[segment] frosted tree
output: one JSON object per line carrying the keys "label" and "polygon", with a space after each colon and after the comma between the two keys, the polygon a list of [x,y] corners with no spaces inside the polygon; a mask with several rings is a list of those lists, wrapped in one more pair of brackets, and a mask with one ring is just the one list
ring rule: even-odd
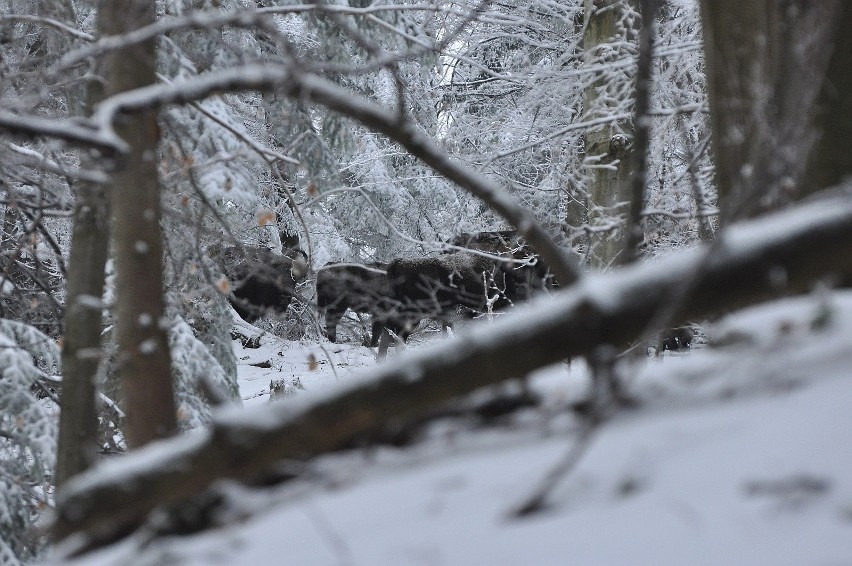
{"label": "frosted tree", "polygon": [[[572,232],[565,222],[566,208],[581,188],[581,146],[576,135],[559,132],[579,116],[582,85],[572,77],[579,69],[582,7],[578,2],[544,3],[532,0],[513,6],[495,6],[481,16],[449,46],[442,88],[443,95],[440,117],[446,128],[445,138],[448,149],[464,161],[473,164],[510,187],[514,195],[546,225],[552,235],[570,243]],[[471,230],[491,229],[503,226],[499,219],[483,212],[478,202],[465,214],[480,221],[464,228]]]}
{"label": "frosted tree", "polygon": [[171,327],[169,333],[169,344],[173,361],[173,378],[177,408],[178,424],[183,431],[209,424],[211,419],[211,405],[226,401],[232,404],[240,404],[238,387],[235,379],[224,370],[207,346],[198,339],[187,322],[179,317]]}
{"label": "frosted tree", "polygon": [[56,452],[56,403],[51,391],[53,376],[59,367],[59,352],[53,340],[32,327],[15,321],[0,319],[0,487],[0,557],[4,564],[24,563],[33,560],[44,546],[30,532],[42,511],[52,504],[52,486]]}
{"label": "frosted tree", "polygon": [[651,104],[652,132],[649,151],[649,181],[646,192],[644,223],[646,238],[646,250],[653,255],[682,245],[712,238],[717,219],[714,167],[710,151],[710,134],[701,28],[697,2],[659,2],[657,21]]}
{"label": "frosted tree", "polygon": [[[52,336],[58,336],[65,268],[62,252],[62,240],[67,234],[67,225],[62,217],[69,209],[68,181],[79,171],[76,160],[69,152],[40,141],[4,140],[0,145],[0,158],[4,166],[0,169],[0,275],[3,279],[2,316],[28,322]],[[0,2],[0,43],[3,49],[0,64],[0,103],[5,108],[24,112],[39,111],[56,115],[66,115],[69,103],[68,94],[79,94],[76,84],[49,85],[34,93],[32,88],[71,40],[70,34],[60,26],[44,24],[63,20],[73,12],[68,2],[34,2]]]}
{"label": "frosted tree", "polygon": [[[412,250],[428,248],[438,238],[449,235],[452,222],[441,212],[455,209],[457,192],[446,183],[429,174],[420,164],[401,153],[392,144],[344,118],[303,103],[276,98],[270,115],[285,115],[291,120],[272,126],[278,145],[293,139],[291,155],[299,159],[299,165],[283,164],[284,172],[300,202],[306,202],[305,214],[315,226],[312,240],[317,244],[316,265],[332,260],[385,260]],[[316,13],[279,20],[279,28],[287,34],[275,45],[277,55],[285,57],[291,50],[305,63],[386,107],[389,112],[402,114],[433,135],[436,131],[435,109],[439,101],[434,88],[438,80],[435,54],[421,47],[434,44],[440,11],[374,10],[367,14],[352,10],[331,11],[319,5]],[[419,49],[417,58],[406,55]]]}
{"label": "frosted tree", "polygon": [[[558,4],[531,1],[484,12],[447,50],[440,118],[448,151],[506,183],[563,244],[584,252],[590,264],[600,267],[611,264],[622,248],[625,215],[631,196],[629,192],[636,43],[639,15],[629,2],[569,2]],[[647,248],[651,252],[696,241],[698,219],[714,215],[712,172],[707,150],[708,132],[697,4],[690,2],[667,2],[662,7],[656,26],[650,118],[653,132],[650,156],[651,183],[643,209]],[[500,225],[499,220],[478,213],[479,229]]]}

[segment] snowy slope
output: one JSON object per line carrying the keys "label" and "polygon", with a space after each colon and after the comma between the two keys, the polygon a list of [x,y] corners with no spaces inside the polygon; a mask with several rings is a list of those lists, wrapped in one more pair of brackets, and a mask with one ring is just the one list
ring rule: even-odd
{"label": "snowy slope", "polygon": [[[625,369],[631,391],[641,402],[640,407],[620,412],[593,433],[574,469],[559,482],[543,512],[518,520],[509,516],[554,464],[577,444],[579,424],[567,407],[584,389],[587,377],[582,363],[556,366],[536,374],[534,385],[546,398],[543,409],[524,411],[501,425],[478,430],[462,420],[433,425],[426,441],[405,449],[384,448],[325,457],[300,480],[265,490],[226,486],[231,502],[222,527],[196,535],[148,540],[141,534],[78,562],[87,564],[120,565],[136,564],[451,565],[852,565],[852,292],[778,302],[739,313],[713,327],[711,341],[718,344],[659,358],[642,358]],[[268,401],[270,380],[299,381],[306,390],[334,387],[351,372],[375,363],[372,352],[359,346],[299,343],[265,337],[261,348],[247,351],[235,343],[240,361],[241,385],[247,411]]]}

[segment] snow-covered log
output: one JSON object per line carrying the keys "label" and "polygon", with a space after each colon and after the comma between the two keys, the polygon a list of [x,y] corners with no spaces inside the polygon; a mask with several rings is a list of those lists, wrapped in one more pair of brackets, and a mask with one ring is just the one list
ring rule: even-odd
{"label": "snow-covered log", "polygon": [[408,419],[478,388],[525,375],[533,370],[572,356],[587,355],[603,344],[622,345],[639,337],[656,314],[688,280],[691,292],[671,318],[673,323],[714,314],[786,294],[807,292],[818,281],[833,278],[852,281],[852,188],[851,184],[843,191],[742,225],[730,227],[711,248],[698,249],[649,264],[622,269],[605,276],[585,278],[577,287],[517,310],[515,315],[473,329],[470,333],[409,353],[323,395],[306,394],[249,415],[235,410],[221,414],[210,429],[201,434],[158,442],[71,480],[58,495],[53,534],[59,540],[80,533],[74,540],[85,546],[98,539],[111,539],[141,523],[154,508],[174,504],[200,493],[222,478],[249,480],[263,475],[281,461],[301,461],[347,446],[355,438]]}

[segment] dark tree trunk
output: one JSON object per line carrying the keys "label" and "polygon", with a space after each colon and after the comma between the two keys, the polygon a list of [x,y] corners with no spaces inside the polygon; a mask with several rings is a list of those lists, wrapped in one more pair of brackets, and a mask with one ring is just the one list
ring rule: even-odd
{"label": "dark tree trunk", "polygon": [[631,151],[632,169],[630,207],[625,240],[625,249],[619,263],[628,264],[639,258],[639,247],[644,239],[642,216],[644,209],[647,186],[648,154],[650,144],[651,122],[649,118],[654,34],[654,21],[657,9],[657,0],[640,0],[642,22],[639,37],[639,49],[635,92],[634,129],[635,133]]}
{"label": "dark tree trunk", "polygon": [[804,191],[813,191],[834,185],[852,174],[852,152],[849,147],[852,140],[852,3],[846,1],[841,3],[839,16],[826,23],[833,26],[832,36],[833,49],[825,79],[817,103],[815,124],[819,138],[810,159],[803,184]]}
{"label": "dark tree trunk", "polygon": [[[161,210],[157,150],[160,135],[156,110],[149,109],[130,114],[119,115],[116,120],[116,132],[131,148],[120,169],[113,177],[112,197],[113,229],[115,247],[116,287],[115,331],[118,349],[117,364],[123,391],[126,417],[125,433],[129,446],[134,447],[172,434],[177,430],[175,405],[170,374],[170,362],[164,308],[162,245],[160,227]],[[107,63],[108,95],[156,83],[156,58],[154,40],[148,40],[112,54]],[[99,5],[108,35],[119,35],[155,21],[155,3],[143,0],[105,0]]]}
{"label": "dark tree trunk", "polygon": [[[67,282],[66,304],[63,317],[61,410],[55,476],[56,487],[60,489],[68,478],[85,470],[95,462],[99,448],[96,399],[98,370],[103,360],[102,337],[103,325],[101,300],[103,296],[105,269],[109,245],[109,205],[105,187],[87,182],[79,182],[76,187]],[[92,109],[104,97],[101,82],[93,81],[86,88],[85,99],[81,104],[80,113],[90,114]]]}
{"label": "dark tree trunk", "polygon": [[[795,200],[811,189],[802,187],[805,160],[800,157],[810,155],[816,137],[813,123],[814,103],[823,83],[839,3],[835,0],[815,2],[790,2],[786,0],[762,0],[750,2],[735,0],[702,0],[701,4],[717,182],[722,224],[728,223],[737,218],[753,216]],[[838,71],[837,77],[849,83],[848,66]],[[835,60],[850,57],[835,50]]]}
{"label": "dark tree trunk", "polygon": [[103,327],[100,301],[103,295],[105,266],[108,248],[108,200],[102,187],[87,185],[78,188],[75,204],[68,277],[62,352],[63,381],[62,386],[60,421],[55,482],[58,488],[70,477],[86,469],[94,462],[98,450],[97,435],[96,391],[97,373],[103,358],[101,339]]}

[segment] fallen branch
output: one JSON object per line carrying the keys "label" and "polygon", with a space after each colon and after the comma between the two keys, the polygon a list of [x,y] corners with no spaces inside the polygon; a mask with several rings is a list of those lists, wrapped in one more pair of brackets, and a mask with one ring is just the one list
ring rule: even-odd
{"label": "fallen branch", "polygon": [[691,296],[673,318],[673,323],[704,317],[785,294],[807,292],[817,280],[830,276],[852,279],[852,193],[849,186],[846,192],[726,230],[719,254],[709,258],[701,248],[653,263],[614,271],[611,275],[587,278],[580,286],[524,308],[507,317],[433,346],[405,354],[322,396],[307,394],[248,415],[238,410],[221,413],[210,430],[193,436],[161,441],[72,479],[58,495],[53,534],[59,541],[76,533],[88,535],[81,544],[114,537],[141,523],[152,509],[181,501],[201,493],[219,479],[253,480],[283,461],[300,461],[343,448],[356,439],[420,415],[452,399],[482,387],[526,375],[533,370],[573,356],[588,355],[604,344],[625,344],[641,335],[649,321],[683,281],[700,269],[702,275]]}

